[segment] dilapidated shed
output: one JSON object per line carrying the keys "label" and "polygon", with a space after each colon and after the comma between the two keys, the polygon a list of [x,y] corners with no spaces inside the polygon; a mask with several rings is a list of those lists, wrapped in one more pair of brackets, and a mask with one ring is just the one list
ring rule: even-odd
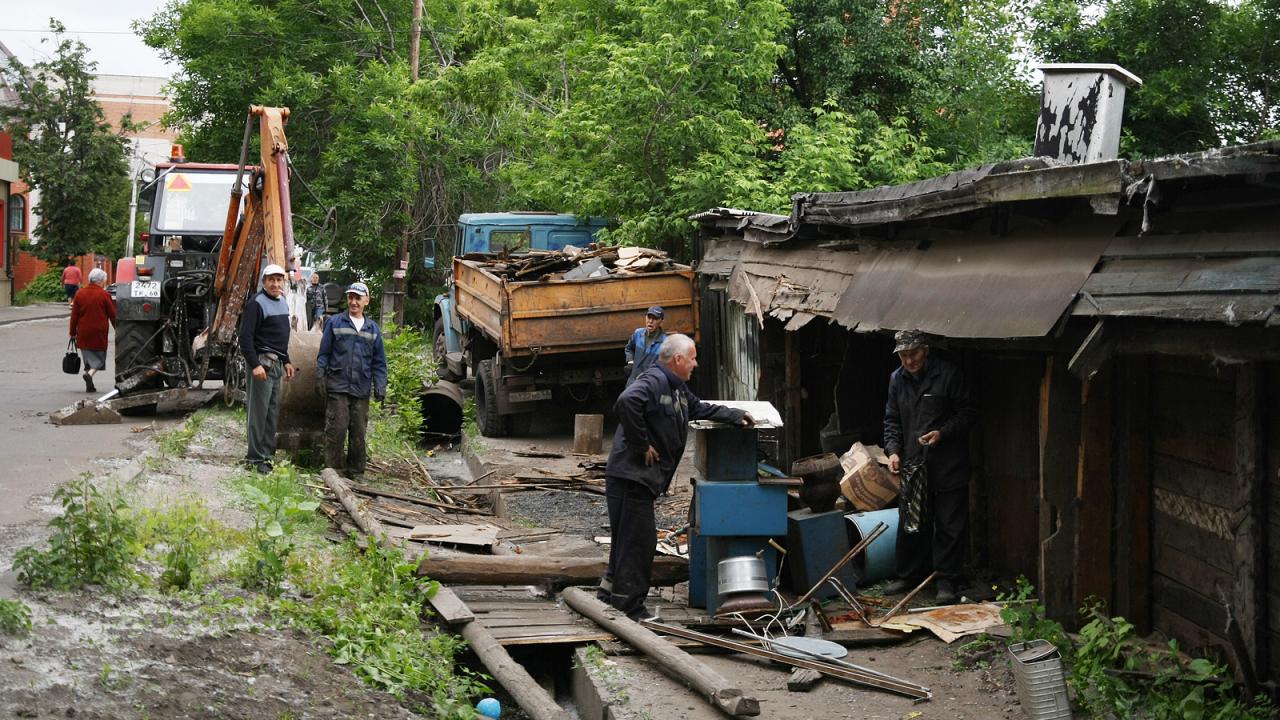
{"label": "dilapidated shed", "polygon": [[1114,159],[1076,164],[1038,157],[971,169],[917,183],[857,192],[799,194],[786,217],[718,207],[700,214],[704,379],[707,395],[773,401],[785,414],[782,461],[859,441],[878,442],[888,376],[895,365],[889,333],[916,327],[929,332],[980,388],[982,419],[972,439],[974,453],[972,554],[979,565],[1035,578],[1051,615],[1067,621],[1093,596],[1145,630],[1158,629],[1189,647],[1255,665],[1264,676],[1280,676],[1280,309],[1280,141],[1263,143],[1143,161]]}

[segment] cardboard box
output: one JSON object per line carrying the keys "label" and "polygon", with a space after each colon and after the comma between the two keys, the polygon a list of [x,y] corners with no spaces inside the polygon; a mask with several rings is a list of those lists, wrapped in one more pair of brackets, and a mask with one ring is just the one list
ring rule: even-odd
{"label": "cardboard box", "polygon": [[840,458],[845,473],[840,483],[841,492],[856,510],[863,512],[884,509],[896,499],[900,491],[900,477],[889,472],[888,467],[888,458],[879,446],[865,446],[860,443],[855,443],[850,450]]}

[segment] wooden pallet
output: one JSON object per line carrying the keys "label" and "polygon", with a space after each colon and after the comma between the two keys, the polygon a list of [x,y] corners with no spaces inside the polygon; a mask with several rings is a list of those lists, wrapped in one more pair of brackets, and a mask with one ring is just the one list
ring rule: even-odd
{"label": "wooden pallet", "polygon": [[577,644],[613,639],[613,635],[553,600],[537,596],[529,587],[470,586],[455,586],[450,589],[466,606],[474,616],[474,621],[483,625],[502,646],[562,644]]}

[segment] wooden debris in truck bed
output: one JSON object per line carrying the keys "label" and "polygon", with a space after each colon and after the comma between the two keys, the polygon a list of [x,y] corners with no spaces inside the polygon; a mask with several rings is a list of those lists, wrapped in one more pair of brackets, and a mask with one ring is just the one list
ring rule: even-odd
{"label": "wooden debris in truck bed", "polygon": [[518,282],[575,280],[614,275],[627,275],[661,271],[682,267],[672,261],[664,251],[638,247],[603,246],[594,243],[584,249],[568,246],[561,250],[532,250],[516,254],[503,253],[497,254],[471,253],[460,257],[479,263],[486,271],[509,280]]}

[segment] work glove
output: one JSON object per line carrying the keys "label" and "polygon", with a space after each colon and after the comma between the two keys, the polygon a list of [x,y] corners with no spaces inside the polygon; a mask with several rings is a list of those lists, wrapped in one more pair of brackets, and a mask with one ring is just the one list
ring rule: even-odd
{"label": "work glove", "polygon": [[374,392],[374,398],[377,402],[381,404],[385,402],[385,392]]}
{"label": "work glove", "polygon": [[327,397],[327,384],[326,379],[323,373],[318,373],[316,382],[317,392],[323,397]]}

